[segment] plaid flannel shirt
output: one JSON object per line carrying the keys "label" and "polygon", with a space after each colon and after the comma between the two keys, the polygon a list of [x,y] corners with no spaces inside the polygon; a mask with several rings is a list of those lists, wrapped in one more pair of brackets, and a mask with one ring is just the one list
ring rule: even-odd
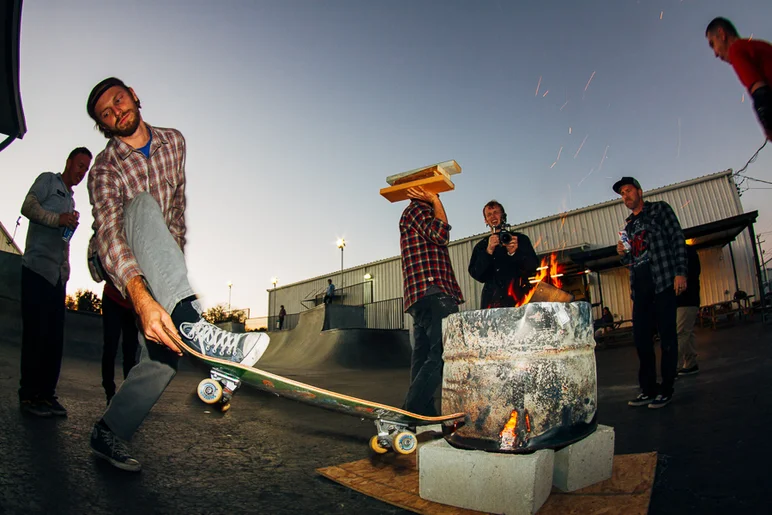
{"label": "plaid flannel shirt", "polygon": [[[670,205],[665,202],[644,202],[644,207],[640,214],[647,228],[648,248],[650,259],[650,269],[655,285],[655,292],[659,293],[673,287],[675,275],[687,277],[688,263],[685,240],[679,221]],[[634,298],[635,269],[632,265],[632,256],[629,251],[622,258],[622,262],[630,268],[630,275],[631,298]],[[626,220],[626,230],[631,233],[630,224],[634,217],[632,213]]]}
{"label": "plaid flannel shirt", "polygon": [[[140,150],[133,148],[115,137],[110,139],[105,149],[97,155],[88,177],[88,189],[94,222],[92,226],[94,233],[89,244],[88,263],[92,277],[98,282],[104,279],[99,266],[106,272],[118,290],[127,298],[126,286],[133,277],[143,274],[125,239],[123,217],[125,204],[142,192],[148,192],[159,204],[169,231],[184,252],[186,228],[184,216],[185,212],[185,161],[186,149],[184,136],[176,129],[156,128],[146,124],[153,135],[148,159]],[[101,263],[96,262],[96,255]]]}
{"label": "plaid flannel shirt", "polygon": [[430,286],[435,286],[454,299],[459,305],[465,301],[454,274],[447,246],[449,242],[450,225],[434,217],[433,209],[429,203],[412,200],[403,213],[399,223],[404,292],[404,310],[407,311],[415,302],[421,298]]}

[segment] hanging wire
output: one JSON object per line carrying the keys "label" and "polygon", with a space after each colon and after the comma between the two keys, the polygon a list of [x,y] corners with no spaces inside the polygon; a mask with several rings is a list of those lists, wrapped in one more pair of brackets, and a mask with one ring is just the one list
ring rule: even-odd
{"label": "hanging wire", "polygon": [[733,177],[739,175],[747,169],[749,165],[756,161],[757,157],[760,152],[766,145],[768,140],[765,139],[765,141],[746,163],[744,166],[733,174]]}

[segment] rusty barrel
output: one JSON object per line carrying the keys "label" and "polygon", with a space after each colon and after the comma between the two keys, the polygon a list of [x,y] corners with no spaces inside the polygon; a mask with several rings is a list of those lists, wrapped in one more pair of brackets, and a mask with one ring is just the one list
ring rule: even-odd
{"label": "rusty barrel", "polygon": [[587,302],[534,302],[518,308],[501,308],[461,312],[450,315],[443,322],[444,370],[442,393],[442,413],[463,412],[467,414],[464,425],[445,438],[455,447],[509,453],[526,453],[545,448],[558,448],[584,438],[596,429],[597,381],[591,308]]}

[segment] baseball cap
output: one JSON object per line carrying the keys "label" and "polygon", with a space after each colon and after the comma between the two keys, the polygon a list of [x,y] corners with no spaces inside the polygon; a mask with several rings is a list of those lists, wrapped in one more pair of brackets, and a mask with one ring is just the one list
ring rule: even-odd
{"label": "baseball cap", "polygon": [[633,185],[637,189],[642,189],[640,184],[635,178],[631,177],[623,177],[613,185],[613,191],[618,194],[620,194],[620,190],[622,186],[627,185]]}
{"label": "baseball cap", "polygon": [[114,86],[120,86],[128,90],[128,88],[122,80],[114,77],[110,77],[101,81],[94,87],[89,95],[87,102],[87,112],[92,119],[96,120],[96,116],[94,110],[97,102],[101,96],[103,94],[110,88]]}

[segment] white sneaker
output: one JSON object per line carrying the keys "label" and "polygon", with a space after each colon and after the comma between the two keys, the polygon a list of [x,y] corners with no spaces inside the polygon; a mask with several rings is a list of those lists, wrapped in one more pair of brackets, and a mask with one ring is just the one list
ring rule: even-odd
{"label": "white sneaker", "polygon": [[268,335],[260,332],[242,333],[234,333],[225,331],[201,318],[198,322],[194,323],[183,322],[180,326],[180,333],[188,343],[205,355],[235,362],[247,366],[253,366],[260,358],[268,347],[269,341]]}

